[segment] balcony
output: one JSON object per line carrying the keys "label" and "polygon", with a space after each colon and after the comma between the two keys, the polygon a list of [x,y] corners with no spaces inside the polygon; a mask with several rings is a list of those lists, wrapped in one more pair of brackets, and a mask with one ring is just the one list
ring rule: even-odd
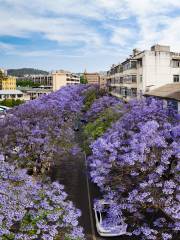
{"label": "balcony", "polygon": [[136,83],[137,83],[137,76],[135,75],[126,75],[128,76],[124,76],[123,79],[123,83],[129,84]]}
{"label": "balcony", "polygon": [[128,61],[130,62],[126,62],[123,66],[123,71],[125,71],[131,69],[136,69],[137,67],[137,61]]}

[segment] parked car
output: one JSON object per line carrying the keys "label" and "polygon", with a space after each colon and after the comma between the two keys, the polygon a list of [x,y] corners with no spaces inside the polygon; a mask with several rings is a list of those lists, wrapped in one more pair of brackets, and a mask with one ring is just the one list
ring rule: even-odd
{"label": "parked car", "polygon": [[0,112],[1,112],[11,109],[10,107],[0,105]]}
{"label": "parked car", "polygon": [[118,225],[112,225],[106,224],[107,216],[107,211],[108,209],[112,203],[113,202],[107,202],[103,200],[98,200],[94,205],[94,211],[96,224],[96,228],[99,235],[103,237],[114,237],[124,235],[127,233],[127,225],[122,219],[122,223]]}

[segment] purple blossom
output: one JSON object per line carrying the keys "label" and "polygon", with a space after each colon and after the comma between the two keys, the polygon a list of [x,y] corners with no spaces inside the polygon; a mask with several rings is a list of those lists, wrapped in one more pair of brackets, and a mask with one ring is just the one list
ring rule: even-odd
{"label": "purple blossom", "polygon": [[[179,123],[177,118],[169,111],[163,108],[162,101],[152,99],[150,100],[136,100],[127,104],[122,107],[122,116],[104,135],[91,144],[93,154],[88,158],[91,171],[92,181],[96,183],[104,193],[104,198],[113,191],[115,195],[114,199],[119,207],[119,210],[128,222],[131,229],[132,234],[140,236],[144,239],[161,239],[167,230],[166,234],[177,235],[177,228],[172,228],[171,225],[176,223],[180,220],[179,211],[180,204],[178,195],[180,178],[178,176],[178,172],[180,168],[179,162],[180,144]],[[166,217],[166,222],[160,222],[156,216],[152,217],[155,211],[161,212]],[[153,229],[145,213],[151,215],[154,225]],[[110,215],[115,222],[117,218],[115,213]]]}

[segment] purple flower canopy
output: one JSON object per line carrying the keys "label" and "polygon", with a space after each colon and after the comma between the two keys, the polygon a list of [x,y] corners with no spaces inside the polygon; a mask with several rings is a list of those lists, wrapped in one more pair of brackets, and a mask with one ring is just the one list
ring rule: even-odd
{"label": "purple flower canopy", "polygon": [[81,214],[79,210],[75,209],[72,203],[66,200],[67,195],[63,190],[63,186],[56,182],[43,184],[43,183],[34,179],[26,174],[26,170],[15,169],[13,166],[6,163],[1,158],[0,163],[0,217],[0,238],[5,239],[13,238],[14,239],[53,239],[63,230],[67,231],[63,234],[72,239],[83,239],[84,235],[83,236],[82,228],[78,227],[78,218]]}
{"label": "purple flower canopy", "polygon": [[44,183],[34,177],[27,175],[27,170],[19,169],[19,167],[33,169],[34,173],[42,173],[53,164],[55,154],[61,155],[65,153],[69,150],[75,154],[79,148],[73,143],[74,133],[72,129],[73,123],[80,111],[83,105],[83,93],[87,91],[90,86],[77,86],[65,87],[58,91],[47,96],[34,100],[15,108],[8,113],[6,118],[0,121],[0,154],[0,223],[0,238],[5,239],[46,239],[50,240],[55,238],[59,234],[68,239],[84,239],[83,229],[78,226],[78,219],[81,214],[73,205],[73,204],[66,199],[67,195],[63,190],[63,186],[56,182],[52,183]]}
{"label": "purple flower canopy", "polygon": [[30,101],[12,110],[3,121],[0,122],[0,127],[2,130],[0,133],[1,140],[0,145],[0,150],[6,157],[10,161],[18,167],[25,167],[31,169],[36,173],[43,172],[50,168],[53,164],[53,158],[56,154],[61,155],[65,154],[68,151],[75,147],[73,125],[75,119],[79,113],[83,105],[84,92],[88,90],[89,86],[81,86],[67,86],[56,92],[46,96],[44,96],[36,100]]}
{"label": "purple flower canopy", "polygon": [[112,107],[122,103],[120,100],[115,97],[106,95],[100,98],[95,101],[94,102],[89,110],[86,114],[86,118],[87,116],[88,118],[96,116],[97,114],[110,107]]}
{"label": "purple flower canopy", "polygon": [[[180,163],[179,159],[180,155],[180,124],[177,117],[173,112],[163,108],[162,102],[154,99],[149,100],[135,100],[123,106],[124,114],[104,135],[91,144],[93,154],[89,158],[89,162],[92,181],[98,185],[104,193],[104,199],[113,199],[117,206],[117,211],[114,211],[115,205],[109,212],[109,217],[111,221],[117,223],[123,217],[129,226],[129,233],[138,236],[142,239],[170,239],[180,230],[179,226],[180,216],[180,203],[179,190],[180,176],[179,178]],[[161,221],[161,228],[157,223],[161,214],[166,221]]]}

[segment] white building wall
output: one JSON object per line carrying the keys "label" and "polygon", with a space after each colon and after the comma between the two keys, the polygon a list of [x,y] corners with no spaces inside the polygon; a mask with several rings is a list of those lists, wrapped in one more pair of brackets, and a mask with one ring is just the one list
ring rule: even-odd
{"label": "white building wall", "polygon": [[172,83],[173,82],[173,78],[171,72],[171,61],[170,52],[161,52],[149,51],[145,51],[145,54],[143,58],[143,76],[142,91],[145,92],[149,87],[149,90],[153,90],[154,89],[162,86],[168,83]]}
{"label": "white building wall", "polygon": [[52,74],[53,76],[53,91],[56,91],[60,89],[61,87],[66,86],[66,74],[58,73],[54,73]]}
{"label": "white building wall", "polygon": [[57,71],[57,72],[52,73],[53,79],[53,91],[57,91],[58,90],[62,87],[68,85],[80,84],[80,77],[76,76],[75,76],[72,74],[68,72]]}
{"label": "white building wall", "polygon": [[175,68],[171,67],[171,78],[173,83],[173,75],[180,75],[180,68]]}
{"label": "white building wall", "polygon": [[[110,71],[108,71],[108,76],[107,78],[110,83],[110,87],[112,87],[110,91],[120,95],[118,96],[121,97],[123,95],[118,93],[118,87],[124,87],[131,90],[135,88],[137,89],[137,97],[139,97],[146,92],[153,90],[167,84],[174,82],[173,76],[178,74],[180,79],[180,63],[176,64],[172,64],[175,59],[180,62],[180,53],[176,53],[170,52],[170,47],[168,46],[155,45],[150,50],[146,50],[141,52],[136,50],[136,55],[132,55],[123,62],[117,65],[113,65]],[[114,78],[121,76],[126,78],[127,75],[136,75],[137,83],[130,83],[126,84],[126,81],[120,82],[114,82]],[[137,68],[134,68],[126,69],[126,65],[127,64],[134,61],[138,62],[137,63]],[[124,68],[124,65],[126,70],[118,74],[118,66]],[[129,95],[130,98],[135,96]],[[142,75],[142,80],[140,79]],[[128,95],[124,97],[128,97]],[[142,65],[141,63],[142,60]],[[116,90],[117,87],[117,92]]]}

